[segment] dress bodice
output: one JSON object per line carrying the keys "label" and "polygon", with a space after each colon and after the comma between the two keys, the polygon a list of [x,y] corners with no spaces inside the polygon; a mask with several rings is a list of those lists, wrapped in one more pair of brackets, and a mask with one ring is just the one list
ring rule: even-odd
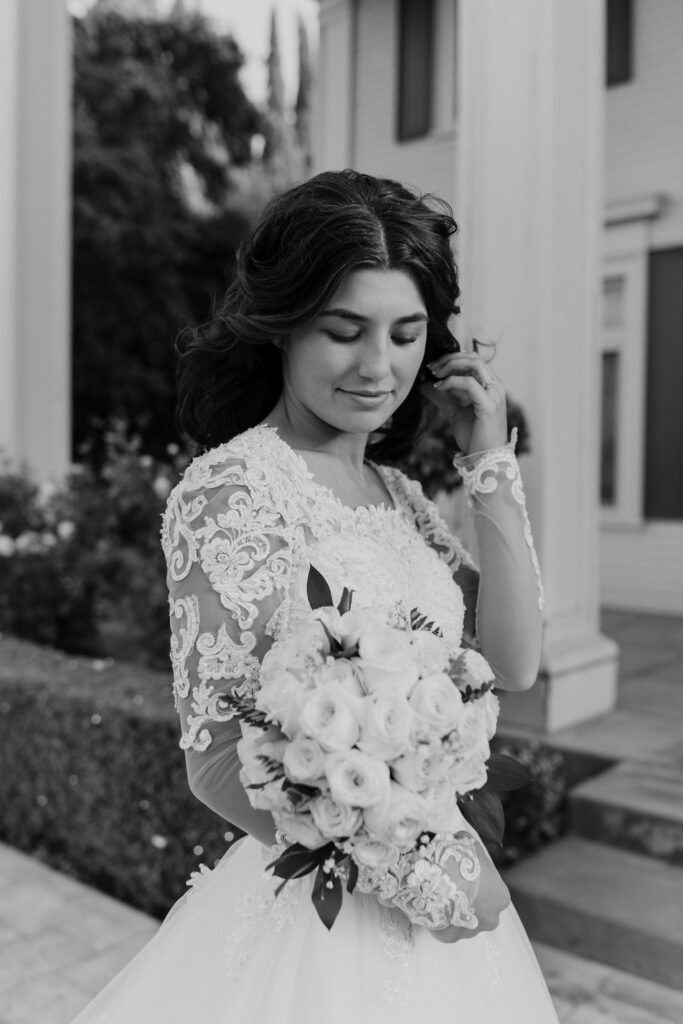
{"label": "dress bodice", "polygon": [[[182,702],[191,699],[183,745],[200,749],[211,740],[210,720],[220,718],[215,696],[226,688],[217,686],[218,679],[240,680],[241,693],[256,689],[260,659],[273,640],[289,634],[310,609],[305,590],[311,564],[325,576],[336,604],[345,586],[354,591],[354,607],[388,607],[400,620],[416,609],[440,627],[449,645],[456,649],[461,643],[465,610],[464,592],[476,577],[475,566],[416,483],[394,468],[378,466],[394,505],[347,507],[327,488],[316,481],[302,456],[283,441],[274,428],[260,425],[195,459],[170,497],[161,535],[168,564],[173,629],[172,650],[176,696]],[[190,671],[200,678],[190,695]]]}

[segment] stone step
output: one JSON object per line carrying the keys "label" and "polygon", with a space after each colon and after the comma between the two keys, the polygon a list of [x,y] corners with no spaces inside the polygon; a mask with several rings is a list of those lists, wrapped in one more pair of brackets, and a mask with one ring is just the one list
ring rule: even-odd
{"label": "stone step", "polygon": [[625,761],[573,788],[570,794],[570,819],[572,831],[588,839],[625,848],[683,866],[683,769],[668,765]]}
{"label": "stone step", "polygon": [[683,991],[683,869],[634,853],[569,835],[504,873],[515,904],[531,938]]}

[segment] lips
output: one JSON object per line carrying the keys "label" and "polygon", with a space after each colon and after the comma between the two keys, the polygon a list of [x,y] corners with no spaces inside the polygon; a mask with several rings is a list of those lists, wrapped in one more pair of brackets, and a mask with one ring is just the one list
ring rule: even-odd
{"label": "lips", "polygon": [[370,398],[376,398],[383,397],[391,393],[390,391],[367,391],[344,389],[339,389],[344,393],[356,396]]}

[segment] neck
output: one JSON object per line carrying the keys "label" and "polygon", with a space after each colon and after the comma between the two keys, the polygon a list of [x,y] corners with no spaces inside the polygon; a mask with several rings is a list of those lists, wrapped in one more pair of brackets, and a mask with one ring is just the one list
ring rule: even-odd
{"label": "neck", "polygon": [[291,447],[303,451],[320,451],[334,456],[359,473],[362,472],[369,435],[365,433],[349,433],[337,430],[305,409],[294,407],[282,395],[277,404],[264,421],[266,425],[277,428],[279,434]]}

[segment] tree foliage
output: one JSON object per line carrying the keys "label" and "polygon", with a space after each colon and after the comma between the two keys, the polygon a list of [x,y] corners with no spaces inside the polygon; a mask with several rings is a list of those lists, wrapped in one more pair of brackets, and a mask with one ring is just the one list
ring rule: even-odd
{"label": "tree foliage", "polygon": [[74,133],[73,276],[74,440],[77,447],[99,433],[98,423],[121,415],[139,429],[149,450],[159,453],[173,437],[173,341],[182,327],[207,317],[214,298],[222,293],[238,241],[247,224],[247,217],[230,203],[232,170],[246,165],[251,158],[251,137],[262,129],[261,116],[245,96],[238,75],[243,57],[231,37],[217,34],[202,16],[178,14],[164,18],[132,18],[97,6],[74,24]]}

